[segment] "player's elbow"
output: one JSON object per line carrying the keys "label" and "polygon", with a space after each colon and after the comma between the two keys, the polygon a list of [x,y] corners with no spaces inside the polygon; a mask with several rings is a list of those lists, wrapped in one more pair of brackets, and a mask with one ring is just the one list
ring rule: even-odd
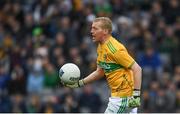
{"label": "player's elbow", "polygon": [[97,70],[96,69],[97,75],[102,76],[104,76],[104,71],[100,68],[99,68]]}
{"label": "player's elbow", "polygon": [[142,68],[135,62],[133,66],[132,65],[132,69],[135,73],[136,72],[142,73]]}
{"label": "player's elbow", "polygon": [[141,74],[142,72],[142,70],[141,65],[140,67],[137,63],[137,69]]}

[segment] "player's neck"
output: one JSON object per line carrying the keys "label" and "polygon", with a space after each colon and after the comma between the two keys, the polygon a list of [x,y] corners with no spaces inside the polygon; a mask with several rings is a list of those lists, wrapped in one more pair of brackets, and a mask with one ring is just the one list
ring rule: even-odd
{"label": "player's neck", "polygon": [[100,44],[104,44],[111,36],[111,34],[107,34],[109,35],[104,36],[101,41]]}

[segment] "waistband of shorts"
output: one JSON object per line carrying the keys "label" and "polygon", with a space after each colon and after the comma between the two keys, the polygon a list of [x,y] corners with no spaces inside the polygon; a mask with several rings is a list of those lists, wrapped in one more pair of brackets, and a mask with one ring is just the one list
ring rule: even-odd
{"label": "waistband of shorts", "polygon": [[131,97],[133,95],[131,94],[119,92],[111,92],[111,97],[121,97],[119,98]]}

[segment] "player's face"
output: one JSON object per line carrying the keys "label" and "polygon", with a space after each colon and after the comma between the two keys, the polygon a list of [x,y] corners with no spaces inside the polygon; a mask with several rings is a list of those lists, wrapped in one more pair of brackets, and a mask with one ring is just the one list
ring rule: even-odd
{"label": "player's face", "polygon": [[91,33],[93,42],[101,42],[101,40],[104,35],[104,29],[101,28],[101,24],[103,23],[99,22],[93,22],[92,24]]}

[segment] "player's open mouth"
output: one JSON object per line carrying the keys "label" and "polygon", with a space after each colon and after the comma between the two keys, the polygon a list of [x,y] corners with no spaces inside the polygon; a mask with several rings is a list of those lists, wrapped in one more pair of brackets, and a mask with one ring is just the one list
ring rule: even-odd
{"label": "player's open mouth", "polygon": [[96,36],[93,34],[90,35],[94,38]]}
{"label": "player's open mouth", "polygon": [[93,35],[92,34],[92,39],[95,40],[95,36]]}

